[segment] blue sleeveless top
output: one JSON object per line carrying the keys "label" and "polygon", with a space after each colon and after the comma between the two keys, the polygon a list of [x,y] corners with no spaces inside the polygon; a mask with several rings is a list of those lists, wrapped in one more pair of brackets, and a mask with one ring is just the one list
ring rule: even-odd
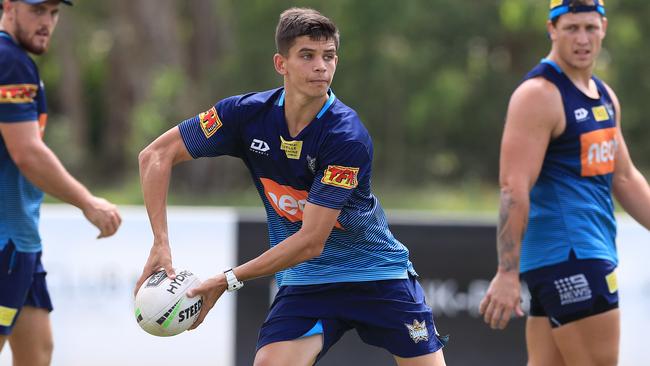
{"label": "blue sleeveless top", "polygon": [[541,267],[566,261],[572,249],[579,259],[589,258],[609,260],[614,263],[618,262],[615,243],[616,225],[611,189],[617,151],[615,110],[610,96],[602,81],[592,76],[599,93],[599,99],[590,98],[580,91],[553,61],[545,59],[525,76],[525,80],[541,76],[554,84],[561,93],[565,113],[566,125],[564,132],[549,143],[540,174],[530,194],[530,210],[528,227],[522,243],[520,271],[524,272]]}

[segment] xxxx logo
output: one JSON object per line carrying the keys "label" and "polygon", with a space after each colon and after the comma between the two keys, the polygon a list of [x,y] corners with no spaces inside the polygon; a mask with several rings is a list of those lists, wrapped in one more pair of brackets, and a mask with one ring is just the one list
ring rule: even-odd
{"label": "xxxx logo", "polygon": [[33,102],[33,100],[36,96],[38,90],[38,86],[34,84],[16,84],[12,85],[0,85],[0,103],[28,103]]}
{"label": "xxxx logo", "polygon": [[220,120],[215,107],[212,108],[205,112],[199,114],[199,121],[202,129],[206,138],[210,138],[222,125],[222,123]]}
{"label": "xxxx logo", "polygon": [[351,189],[356,188],[358,184],[357,177],[359,170],[359,168],[348,167],[332,165],[329,165],[325,171],[322,179],[321,180],[322,183],[339,187],[347,189]]}

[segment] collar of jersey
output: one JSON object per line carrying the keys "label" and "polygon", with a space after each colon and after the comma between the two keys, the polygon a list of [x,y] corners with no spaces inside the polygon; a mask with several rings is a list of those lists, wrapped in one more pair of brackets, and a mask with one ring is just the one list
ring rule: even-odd
{"label": "collar of jersey", "polygon": [[[319,112],[316,116],[317,119],[320,119],[322,116],[330,107],[334,102],[336,98],[335,94],[333,92],[330,87],[328,91],[329,98],[328,99]],[[280,97],[278,101],[278,106],[282,107],[284,104],[285,94],[285,90],[283,90]]]}
{"label": "collar of jersey", "polygon": [[559,65],[555,62],[547,58],[543,58],[540,62],[551,66],[560,74],[564,73],[563,72]]}
{"label": "collar of jersey", "polygon": [[4,31],[0,31],[0,37],[3,37],[9,40],[13,43],[15,44],[15,42],[11,36],[6,32]]}

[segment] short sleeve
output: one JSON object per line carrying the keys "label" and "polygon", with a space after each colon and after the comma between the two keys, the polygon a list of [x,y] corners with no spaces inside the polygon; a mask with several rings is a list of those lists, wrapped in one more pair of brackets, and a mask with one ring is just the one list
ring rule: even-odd
{"label": "short sleeve", "polygon": [[0,55],[0,122],[10,123],[15,122],[35,121],[38,120],[39,108],[38,97],[42,92],[38,76],[33,63],[27,58],[16,57],[13,53],[3,49],[4,55]]}
{"label": "short sleeve", "polygon": [[371,171],[371,152],[363,143],[356,141],[345,141],[330,144],[319,157],[319,169],[316,173],[308,198],[309,202],[317,205],[341,210],[355,190],[362,186],[369,186]]}
{"label": "short sleeve", "polygon": [[222,100],[208,110],[182,122],[178,126],[183,140],[189,152],[193,158],[219,156],[224,155],[239,156],[238,115],[242,107],[238,107],[238,97],[231,97]]}

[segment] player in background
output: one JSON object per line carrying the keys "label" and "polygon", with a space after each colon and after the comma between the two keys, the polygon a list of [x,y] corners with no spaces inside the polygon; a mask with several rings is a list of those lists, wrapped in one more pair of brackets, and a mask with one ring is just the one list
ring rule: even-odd
{"label": "player in background", "polygon": [[[14,366],[31,366],[50,365],[53,344],[49,316],[52,306],[45,282],[45,271],[41,263],[41,240],[38,230],[39,213],[44,191],[55,197],[80,208],[88,220],[100,230],[99,238],[110,236],[118,229],[121,219],[115,206],[103,199],[94,196],[67,172],[55,155],[44,143],[42,139],[47,119],[45,93],[37,68],[27,52],[38,55],[45,53],[59,17],[59,1],[29,0],[1,2],[3,8],[0,24],[0,282],[0,351],[8,339],[11,348]],[[71,1],[60,1],[69,5]]]}
{"label": "player in background", "polygon": [[400,365],[444,365],[442,345],[435,328],[432,311],[426,304],[406,247],[394,238],[389,230],[383,210],[370,188],[373,147],[370,137],[355,112],[337,99],[330,87],[338,61],[339,33],[334,24],[315,10],[292,8],[282,13],[276,31],[277,52],[273,58],[275,70],[285,79],[283,88],[225,98],[207,111],[185,121],[163,134],[139,155],[142,189],[154,236],[154,243],[136,288],[162,266],[169,276],[174,276],[166,219],[166,199],[172,167],[177,163],[205,156],[231,155],[242,159],[250,171],[266,210],[271,248],[255,259],[212,277],[190,292],[189,296],[201,295],[204,301],[201,313],[194,327],[198,326],[223,292],[240,289],[243,281],[275,274],[280,289],[259,334],[255,365],[312,365],[348,330],[355,328],[363,341],[388,350]]}
{"label": "player in background", "polygon": [[549,55],[533,68],[513,94],[509,104],[501,148],[500,170],[501,202],[497,234],[498,270],[480,306],[484,319],[494,329],[504,329],[512,314],[524,316],[520,306],[520,277],[527,283],[532,297],[526,325],[527,348],[530,366],[551,365],[616,365],[618,359],[620,326],[616,277],[617,256],[615,243],[616,229],[612,192],[624,209],[643,226],[650,229],[650,188],[646,180],[633,165],[621,131],[621,108],[616,95],[610,87],[592,74],[608,25],[602,0],[551,0],[547,29],[552,45]]}

